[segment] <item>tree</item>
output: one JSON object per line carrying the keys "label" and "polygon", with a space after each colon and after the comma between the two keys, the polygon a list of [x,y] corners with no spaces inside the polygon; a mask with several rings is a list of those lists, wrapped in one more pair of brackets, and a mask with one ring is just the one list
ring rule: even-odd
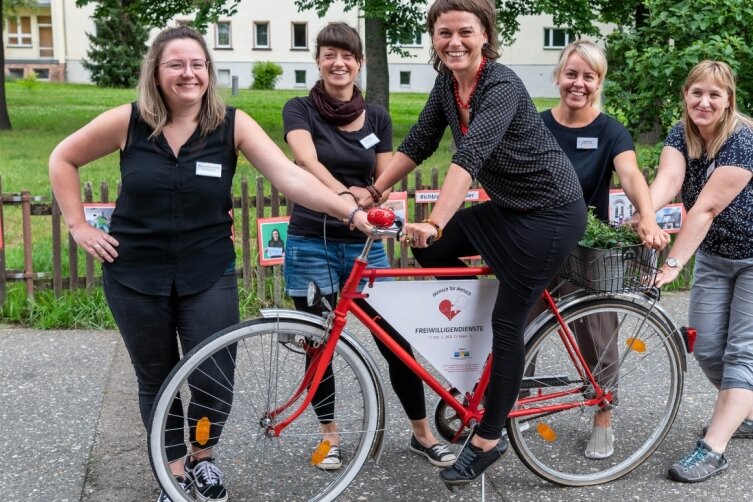
{"label": "tree", "polygon": [[[342,0],[346,12],[357,8],[365,20],[364,24],[365,30],[365,56],[368,69],[367,73],[366,98],[368,102],[380,105],[389,111],[389,74],[387,60],[388,52],[407,56],[408,52],[400,48],[399,40],[412,39],[425,22],[425,10],[426,0]],[[314,9],[320,17],[324,17],[335,0],[296,0],[295,3],[299,10]]]}
{"label": "tree", "polygon": [[0,130],[11,130],[12,128],[8,112],[5,91],[5,67],[4,44],[4,38],[3,34],[5,19],[8,16],[13,14],[18,10],[22,8],[31,8],[36,6],[36,1],[32,0],[0,0]]}
{"label": "tree", "polygon": [[91,46],[87,53],[88,59],[83,64],[90,73],[92,79],[98,86],[128,88],[132,87],[137,83],[141,60],[147,49],[146,43],[150,27],[161,27],[171,18],[179,14],[189,14],[195,11],[194,25],[201,29],[221,15],[229,15],[235,12],[236,2],[232,2],[229,7],[225,7],[225,2],[220,0],[209,1],[197,0],[165,0],[159,3],[147,0],[77,0],[77,5],[81,6],[93,2],[97,4],[94,14],[95,33],[87,33]]}
{"label": "tree", "polygon": [[87,55],[88,59],[83,61],[83,65],[90,73],[92,81],[100,87],[131,88],[137,84],[141,60],[147,48],[146,43],[149,33],[148,28],[142,24],[138,14],[130,8],[132,1],[104,0],[98,4],[93,16],[95,27],[94,33],[87,33],[90,45]]}
{"label": "tree", "polygon": [[705,59],[722,60],[729,64],[737,75],[737,101],[743,111],[753,111],[753,49],[750,43],[750,28],[753,24],[753,4],[748,0],[644,0],[644,5],[648,14],[646,23],[636,29],[632,28],[614,33],[607,38],[607,52],[610,66],[609,81],[605,91],[608,109],[622,120],[634,135],[651,131],[650,141],[656,142],[681,115],[681,87],[691,67]]}

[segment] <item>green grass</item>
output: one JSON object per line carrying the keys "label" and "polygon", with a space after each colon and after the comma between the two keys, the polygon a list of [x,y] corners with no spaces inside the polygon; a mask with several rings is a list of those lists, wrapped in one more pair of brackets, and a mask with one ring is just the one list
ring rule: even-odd
{"label": "green grass", "polygon": [[[13,131],[0,131],[0,178],[3,193],[28,190],[34,195],[51,198],[47,166],[49,154],[58,142],[109,108],[133,101],[137,97],[134,90],[103,89],[88,85],[39,82],[36,86],[26,87],[17,82],[6,82],[6,93]],[[94,294],[84,291],[69,293],[56,300],[50,292],[38,292],[33,302],[28,303],[22,283],[10,283],[7,300],[0,315],[7,322],[17,322],[41,328],[89,327],[93,328],[114,326],[100,289],[96,288]],[[221,91],[225,102],[250,114],[289,157],[289,149],[283,139],[281,112],[284,103],[292,97],[305,95],[308,91],[253,91],[245,89],[233,97],[228,89]],[[393,119],[393,147],[397,147],[415,121],[428,96],[422,93],[397,93],[391,95],[391,115]],[[99,200],[101,182],[109,184],[110,200],[114,200],[119,176],[117,152],[81,168],[81,181],[93,183],[94,201]],[[21,213],[17,206],[4,209],[6,268],[22,270],[24,264]],[[52,247],[49,219],[32,217],[33,265],[35,271],[52,271]],[[429,183],[432,169],[437,169],[441,181],[452,156],[453,146],[448,131],[435,154],[421,165],[425,183]],[[262,305],[255,295],[254,285],[248,292],[241,291],[241,309],[244,316],[254,315]],[[240,180],[246,177],[253,187],[258,172],[241,156],[235,182],[235,192],[239,193]],[[655,162],[656,148],[639,146],[639,158],[650,164]],[[539,111],[557,105],[558,99],[535,99]],[[79,275],[84,274],[84,254],[79,252]],[[63,257],[67,257],[67,239],[63,238]],[[68,261],[63,259],[63,274],[68,274]]]}

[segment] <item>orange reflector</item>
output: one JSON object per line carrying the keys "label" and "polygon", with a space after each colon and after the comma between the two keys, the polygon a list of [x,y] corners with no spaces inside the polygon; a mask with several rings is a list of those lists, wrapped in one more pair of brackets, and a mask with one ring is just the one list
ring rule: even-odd
{"label": "orange reflector", "polygon": [[208,417],[202,417],[198,422],[196,427],[195,434],[195,440],[199,445],[204,446],[208,442],[210,435],[210,431],[211,425]]}
{"label": "orange reflector", "polygon": [[552,427],[547,424],[543,422],[539,422],[536,426],[536,429],[538,433],[545,441],[550,442],[554,442],[557,438],[557,434]]}
{"label": "orange reflector", "polygon": [[646,344],[639,338],[631,338],[626,339],[626,344],[629,350],[632,350],[639,353],[644,353],[646,350]]}
{"label": "orange reflector", "polygon": [[314,451],[311,456],[311,464],[316,465],[320,463],[325,459],[329,452],[331,447],[329,440],[323,440],[317,447]]}

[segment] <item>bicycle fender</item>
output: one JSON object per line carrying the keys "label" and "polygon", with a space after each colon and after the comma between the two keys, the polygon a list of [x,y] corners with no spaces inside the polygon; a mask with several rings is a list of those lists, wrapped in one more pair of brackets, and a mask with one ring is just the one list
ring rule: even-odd
{"label": "bicycle fender", "polygon": [[[380,459],[384,444],[384,436],[386,417],[386,404],[384,392],[384,384],[376,363],[371,355],[345,327],[341,333],[339,343],[344,343],[359,355],[368,370],[376,389],[378,408],[378,420],[375,438],[369,453],[370,457],[377,463]],[[287,309],[268,308],[270,309],[260,309],[260,316],[265,319],[280,319],[300,321],[325,329],[325,318],[310,313]]]}
{"label": "bicycle fender", "polygon": [[[610,297],[638,303],[652,310],[671,333],[679,347],[685,349],[686,345],[682,337],[681,332],[671,315],[661,306],[660,302],[651,302],[645,295],[637,293],[617,293],[608,295]],[[585,290],[580,290],[564,296],[556,302],[559,312],[564,313],[568,309],[576,306],[580,304],[606,295],[596,295],[592,292]],[[537,316],[527,327],[524,333],[524,343],[527,344],[535,333],[555,316],[549,309],[547,309]],[[687,372],[687,359],[685,350],[680,350],[680,354],[683,371]]]}

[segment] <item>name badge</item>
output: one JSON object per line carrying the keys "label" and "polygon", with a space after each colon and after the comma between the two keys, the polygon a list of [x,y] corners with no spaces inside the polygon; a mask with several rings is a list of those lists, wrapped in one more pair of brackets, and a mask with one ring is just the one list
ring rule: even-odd
{"label": "name badge", "polygon": [[598,149],[598,138],[584,137],[578,137],[576,143],[576,148],[580,150],[581,149],[585,150],[590,149]]}
{"label": "name badge", "polygon": [[196,176],[204,176],[220,178],[222,171],[222,165],[213,163],[203,162],[196,162]]}
{"label": "name badge", "polygon": [[380,139],[373,133],[372,133],[360,140],[360,142],[363,146],[365,149],[369,149],[380,142]]}

